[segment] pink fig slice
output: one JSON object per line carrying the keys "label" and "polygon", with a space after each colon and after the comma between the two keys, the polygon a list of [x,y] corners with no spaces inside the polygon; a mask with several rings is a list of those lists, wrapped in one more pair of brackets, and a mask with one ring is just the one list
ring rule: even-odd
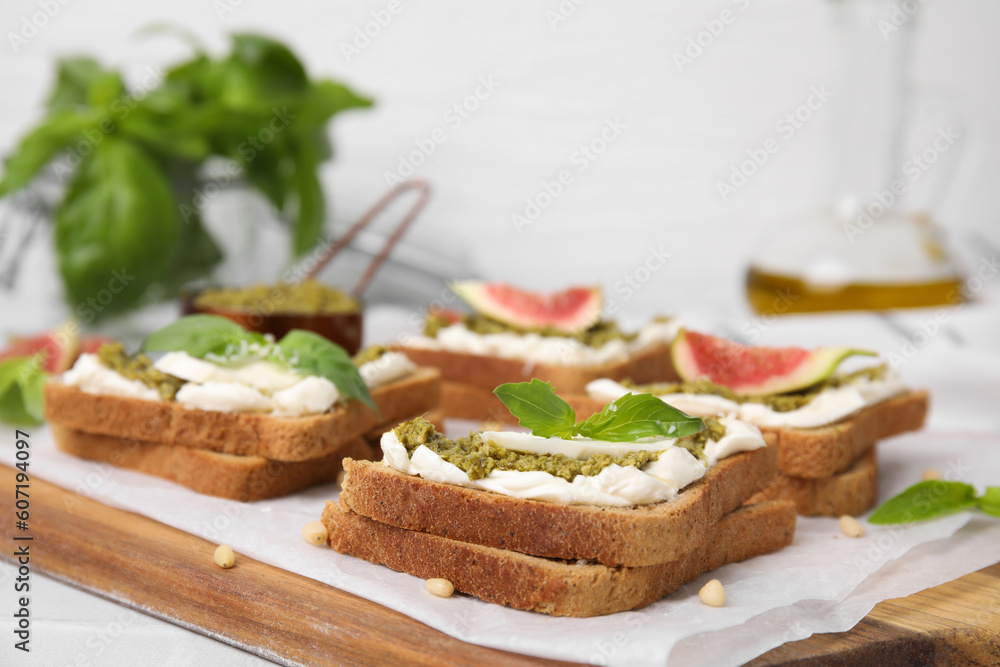
{"label": "pink fig slice", "polygon": [[505,284],[476,281],[457,281],[451,284],[451,289],[479,313],[518,328],[529,330],[554,329],[560,332],[571,334],[585,330],[601,319],[603,301],[601,287],[573,287],[557,293],[538,293],[526,291]]}
{"label": "pink fig slice", "polygon": [[745,345],[722,338],[690,331],[681,330],[672,344],[672,359],[678,375],[685,381],[708,380],[715,384],[728,388],[738,394],[755,396],[784,393],[806,388],[830,377],[843,360],[854,355],[876,356],[874,352],[845,347],[820,347],[812,350],[796,347],[777,348]]}

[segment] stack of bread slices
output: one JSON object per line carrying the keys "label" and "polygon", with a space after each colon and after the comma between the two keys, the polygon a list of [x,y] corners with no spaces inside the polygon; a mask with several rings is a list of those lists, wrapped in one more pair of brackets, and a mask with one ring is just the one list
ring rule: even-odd
{"label": "stack of bread slices", "polygon": [[92,391],[66,383],[59,375],[45,385],[45,412],[59,448],[69,454],[165,478],[204,494],[244,501],[251,501],[280,496],[338,478],[344,457],[373,458],[381,455],[364,436],[384,431],[385,427],[436,408],[440,398],[440,377],[437,369],[417,368],[414,372],[370,391],[378,413],[356,400],[339,403],[322,414],[288,417],[250,412],[232,412],[189,408],[171,400],[152,400]]}
{"label": "stack of bread slices", "polygon": [[776,500],[746,505],[747,499],[770,482],[778,467],[775,447],[764,447],[725,458],[670,500],[651,504],[621,507],[568,504],[521,498],[437,481],[399,471],[385,463],[347,459],[340,499],[328,502],[322,516],[332,549],[426,579],[447,578],[456,590],[493,603],[560,616],[589,617],[644,607],[704,573],[728,563],[777,550],[792,542],[796,513],[791,503]]}

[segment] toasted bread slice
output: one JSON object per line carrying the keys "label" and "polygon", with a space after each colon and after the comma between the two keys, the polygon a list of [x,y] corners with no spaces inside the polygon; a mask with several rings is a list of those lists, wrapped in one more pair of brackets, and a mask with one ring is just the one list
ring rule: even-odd
{"label": "toasted bread slice", "polygon": [[550,558],[596,560],[608,566],[642,566],[671,561],[706,540],[708,527],[767,485],[777,471],[776,452],[772,446],[730,456],[711,468],[703,478],[685,488],[672,501],[626,508],[561,504],[516,498],[486,491],[430,481],[395,470],[381,463],[344,460],[345,478],[340,499],[346,508],[382,523],[468,542]]}
{"label": "toasted bread slice", "polygon": [[583,366],[565,366],[545,364],[533,364],[524,360],[429,349],[405,347],[398,348],[418,365],[439,368],[446,386],[441,402],[447,417],[471,419],[512,421],[508,410],[491,392],[503,383],[530,381],[534,377],[551,383],[558,394],[584,394],[587,383],[603,377],[618,379],[631,378],[638,382],[668,381],[677,377],[670,356],[670,345],[661,343],[651,345],[635,352],[626,361]]}
{"label": "toasted bread slice", "polygon": [[[786,428],[760,427],[769,444],[776,444],[779,452],[779,470],[787,476],[808,479],[822,479],[838,474],[849,468],[866,452],[871,450],[877,441],[922,428],[929,408],[929,394],[925,391],[909,391],[866,408],[835,423],[813,428]],[[565,396],[580,420],[603,409],[603,403],[584,395]]]}
{"label": "toasted bread slice", "polygon": [[810,479],[792,477],[780,472],[768,487],[751,497],[748,503],[756,503],[772,500],[786,500],[794,502],[798,513],[805,516],[824,516],[859,515],[870,509],[876,504],[878,496],[878,470],[876,452],[874,448],[863,454],[847,471],[826,478]]}
{"label": "toasted bread slice", "polygon": [[345,456],[356,458],[374,458],[378,452],[360,438],[348,439],[337,453],[302,462],[282,462],[261,457],[224,454],[176,445],[165,445],[86,433],[53,425],[53,432],[58,448],[67,453],[88,460],[108,462],[113,465],[168,479],[203,494],[243,501],[252,501],[281,496],[318,484],[335,480]]}
{"label": "toasted bread slice", "polygon": [[423,578],[444,578],[452,582],[457,590],[496,604],[562,616],[588,617],[645,607],[701,575],[725,564],[768,553],[792,543],[796,518],[791,502],[772,502],[739,508],[701,529],[707,538],[673,561],[641,567],[610,567],[595,563],[578,563],[533,556],[386,525],[357,514],[332,501],[328,503],[321,517],[329,532],[329,542],[332,549]]}
{"label": "toasted bread slice", "polygon": [[371,395],[379,409],[379,416],[357,400],[337,406],[330,412],[321,415],[301,417],[274,417],[262,414],[230,413],[189,409],[175,402],[155,401],[87,393],[53,378],[45,384],[45,417],[52,424],[75,430],[125,439],[176,445],[237,455],[252,455],[282,461],[303,461],[320,458],[337,452],[343,443],[362,435],[380,423],[427,411],[437,406],[440,398],[440,377],[437,369],[421,368],[411,375],[373,390]]}

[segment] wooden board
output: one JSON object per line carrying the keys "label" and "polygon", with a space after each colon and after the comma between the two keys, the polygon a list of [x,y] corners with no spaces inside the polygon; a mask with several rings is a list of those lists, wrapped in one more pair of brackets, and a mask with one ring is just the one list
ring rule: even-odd
{"label": "wooden board", "polygon": [[[211,559],[215,544],[139,515],[108,507],[35,478],[31,483],[30,533],[39,547],[31,550],[33,570],[282,664],[563,665],[567,663],[524,656],[463,643],[408,617],[322,583],[241,556],[232,570],[220,570]],[[1000,563],[944,585],[901,599],[882,602],[851,632],[816,636],[780,647],[752,661],[752,666],[850,664],[1000,664]],[[13,512],[1,512],[0,527],[10,548],[15,530]],[[0,465],[0,488],[13,489],[15,470]]]}

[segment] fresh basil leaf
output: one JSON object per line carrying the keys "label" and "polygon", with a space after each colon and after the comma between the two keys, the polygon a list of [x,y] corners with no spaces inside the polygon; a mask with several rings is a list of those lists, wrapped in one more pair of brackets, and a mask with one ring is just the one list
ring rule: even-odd
{"label": "fresh basil leaf", "polygon": [[102,140],[80,166],[56,215],[56,244],[67,300],[79,310],[87,308],[95,319],[126,310],[140,303],[151,285],[163,283],[177,248],[179,217],[177,204],[161,169],[147,154],[133,144],[111,136],[102,136]]}
{"label": "fresh basil leaf", "polygon": [[43,419],[43,387],[48,375],[42,368],[43,356],[39,354],[28,357],[11,358],[0,362],[0,421],[16,425],[26,424],[31,425],[41,423]]}
{"label": "fresh basil leaf", "polygon": [[302,123],[322,127],[331,117],[340,112],[353,108],[366,108],[373,105],[372,99],[359,95],[345,85],[330,80],[321,80],[312,84],[306,94],[300,117]]}
{"label": "fresh basil leaf", "polygon": [[324,201],[322,188],[318,178],[318,164],[312,150],[306,145],[300,143],[298,158],[295,165],[294,190],[297,196],[297,209],[294,223],[293,246],[296,256],[304,255],[316,245],[322,234],[324,219]]}
{"label": "fresh basil leaf", "polygon": [[377,413],[379,412],[369,392],[368,388],[350,357],[344,349],[327,339],[313,332],[297,329],[293,329],[284,336],[278,345],[286,360],[297,370],[308,374],[326,378],[334,384],[342,395],[359,400]]}
{"label": "fresh basil leaf", "polygon": [[927,480],[914,485],[887,501],[869,518],[869,522],[875,524],[898,524],[926,520],[976,507],[975,489],[970,485],[958,482],[938,480]]}
{"label": "fresh basil leaf", "polygon": [[521,426],[529,429],[535,435],[543,437],[572,437],[576,419],[576,413],[566,401],[556,395],[550,383],[534,378],[529,382],[503,384],[497,387],[493,392],[505,405]]}
{"label": "fresh basil leaf", "polygon": [[120,103],[126,92],[125,84],[119,72],[107,71],[94,79],[90,84],[87,93],[87,102],[89,106],[101,109],[111,109],[115,102]]}
{"label": "fresh basil leaf", "polygon": [[262,104],[268,104],[279,98],[299,95],[307,90],[309,82],[303,65],[287,46],[271,39],[255,34],[238,34],[233,36],[233,52],[224,63],[218,94],[220,100],[228,107],[254,107]]}
{"label": "fresh basil leaf", "polygon": [[141,347],[144,352],[159,351],[183,351],[194,357],[202,358],[208,354],[223,355],[230,346],[237,347],[243,342],[254,343],[262,343],[266,342],[261,334],[248,331],[238,324],[223,317],[203,314],[183,317],[148,336]]}
{"label": "fresh basil leaf", "polygon": [[108,72],[95,59],[88,57],[73,57],[59,60],[57,66],[56,82],[47,104],[50,111],[57,110],[74,110],[78,107],[87,105],[91,89],[94,83]]}
{"label": "fresh basil leaf", "polygon": [[629,442],[648,437],[663,437],[676,438],[696,434],[705,428],[704,421],[679,410],[650,394],[626,394],[576,426],[577,432],[585,437],[616,442]]}
{"label": "fresh basil leaf", "polygon": [[978,505],[980,510],[992,516],[1000,518],[1000,487],[987,487],[983,496],[978,499]]}
{"label": "fresh basil leaf", "polygon": [[48,118],[24,137],[16,150],[4,161],[4,175],[0,183],[0,197],[20,189],[26,185],[55,157],[70,145],[83,137],[81,133],[95,124],[98,118],[92,114],[83,114],[63,110],[50,114]]}
{"label": "fresh basil leaf", "polygon": [[182,221],[177,251],[173,259],[169,273],[164,285],[168,294],[176,294],[184,285],[208,274],[223,258],[223,253],[214,240],[205,229],[197,208],[192,200],[187,207],[180,208]]}

